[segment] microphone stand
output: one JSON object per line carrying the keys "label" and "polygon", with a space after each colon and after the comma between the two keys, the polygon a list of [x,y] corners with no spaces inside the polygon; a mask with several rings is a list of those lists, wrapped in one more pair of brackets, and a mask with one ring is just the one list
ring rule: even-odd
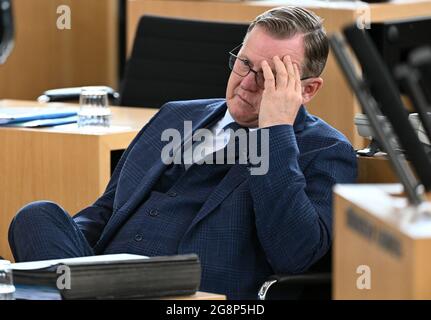
{"label": "microphone stand", "polygon": [[409,166],[403,153],[396,151],[396,146],[394,145],[397,140],[391,125],[385,123],[378,115],[381,115],[377,102],[371,94],[367,85],[357,74],[353,67],[353,64],[348,55],[346,49],[343,39],[338,33],[330,37],[330,44],[336,58],[341,68],[351,87],[355,93],[362,107],[370,122],[371,127],[374,131],[375,136],[387,154],[392,165],[403,186],[410,203],[415,206],[418,206],[424,202],[424,189],[415,176]]}

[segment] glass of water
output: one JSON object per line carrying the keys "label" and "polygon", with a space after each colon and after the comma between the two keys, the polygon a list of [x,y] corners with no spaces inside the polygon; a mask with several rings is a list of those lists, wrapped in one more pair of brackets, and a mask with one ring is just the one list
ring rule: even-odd
{"label": "glass of water", "polygon": [[84,87],[81,92],[80,97],[80,109],[78,112],[78,126],[81,127],[91,126],[104,127],[109,127],[111,119],[111,111],[109,105],[108,95],[106,91],[99,87]]}
{"label": "glass of water", "polygon": [[14,300],[15,286],[14,287],[13,281],[11,265],[10,261],[4,260],[0,260],[0,300]]}

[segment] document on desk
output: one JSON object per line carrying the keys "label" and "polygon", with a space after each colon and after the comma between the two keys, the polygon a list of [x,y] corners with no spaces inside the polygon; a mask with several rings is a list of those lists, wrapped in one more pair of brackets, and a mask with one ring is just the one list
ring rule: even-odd
{"label": "document on desk", "polygon": [[[78,112],[78,108],[74,107],[67,108],[45,107],[15,107],[13,108],[0,108],[0,125],[7,125],[26,122],[30,121],[41,120],[62,119],[71,117],[76,116]],[[72,121],[69,118],[68,121]],[[45,126],[49,123],[47,122]],[[42,124],[40,122],[39,126]],[[34,126],[36,125],[32,124]]]}
{"label": "document on desk", "polygon": [[12,264],[12,270],[34,270],[47,268],[61,264],[74,265],[90,264],[107,262],[111,263],[118,262],[124,262],[137,260],[142,259],[148,259],[148,257],[146,256],[131,254],[114,254],[110,255],[104,255],[88,256],[72,258],[57,259],[49,260],[35,261],[16,263]]}

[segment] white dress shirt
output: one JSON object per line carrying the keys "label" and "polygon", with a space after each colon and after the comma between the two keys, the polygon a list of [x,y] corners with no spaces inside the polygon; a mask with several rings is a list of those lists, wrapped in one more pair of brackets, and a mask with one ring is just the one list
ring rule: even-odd
{"label": "white dress shirt", "polygon": [[[203,149],[202,153],[184,152],[184,161],[186,170],[193,164],[203,159],[210,154],[222,149],[226,146],[229,141],[231,130],[223,130],[226,126],[235,121],[231,115],[228,108],[223,118],[210,128],[207,128],[211,131],[213,139],[211,140],[205,139],[204,138],[202,142],[200,141],[193,142],[191,149],[197,145]],[[256,130],[258,128],[249,128],[250,131]]]}

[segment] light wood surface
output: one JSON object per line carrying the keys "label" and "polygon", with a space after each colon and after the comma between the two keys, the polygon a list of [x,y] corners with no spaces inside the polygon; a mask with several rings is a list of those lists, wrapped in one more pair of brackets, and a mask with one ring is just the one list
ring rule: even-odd
{"label": "light wood surface", "polygon": [[[333,261],[333,298],[341,299],[431,299],[431,275],[429,271],[431,264],[431,222],[429,216],[409,220],[410,212],[405,199],[399,196],[401,185],[342,185],[335,188],[335,201]],[[359,278],[364,275],[364,266],[369,267],[369,288],[360,287],[367,282]]]}
{"label": "light wood surface", "polygon": [[[107,85],[117,88],[118,44],[117,36],[118,14],[118,0],[38,0],[34,1],[24,0],[13,0],[15,27],[15,47],[5,65],[0,65],[0,98],[27,99],[35,99],[45,90],[54,88],[87,85]],[[61,5],[68,5],[71,10],[71,30],[58,30],[57,25],[58,16],[57,7]]]}
{"label": "light wood surface", "polygon": [[[128,30],[127,39],[129,53],[132,45],[138,21],[143,14],[151,14],[174,17],[179,17],[219,21],[242,22],[250,22],[259,14],[273,7],[292,4],[297,5],[304,5],[325,19],[325,27],[329,33],[340,30],[344,25],[354,23],[364,15],[363,2],[308,1],[304,4],[294,1],[219,1],[167,0],[128,0],[127,26]],[[307,105],[309,111],[325,120],[346,135],[356,148],[361,148],[365,146],[365,140],[357,134],[353,121],[354,116],[360,109],[355,99],[335,61],[331,53],[323,75],[324,85],[314,100]],[[369,9],[371,22],[375,22],[399,18],[431,15],[431,1],[398,0],[394,2],[381,4],[370,4]]]}
{"label": "light wood surface", "polygon": [[[158,110],[154,109],[113,107],[112,127],[101,131],[79,129],[76,124],[42,129],[6,128],[0,128],[0,198],[0,256],[11,258],[7,238],[8,227],[13,217],[20,208],[30,202],[38,200],[50,200],[59,204],[72,215],[93,202],[103,193],[111,175],[111,150],[124,150],[140,130]],[[35,102],[24,101],[1,100],[0,107],[41,106]],[[51,104],[61,106],[65,104]]]}

